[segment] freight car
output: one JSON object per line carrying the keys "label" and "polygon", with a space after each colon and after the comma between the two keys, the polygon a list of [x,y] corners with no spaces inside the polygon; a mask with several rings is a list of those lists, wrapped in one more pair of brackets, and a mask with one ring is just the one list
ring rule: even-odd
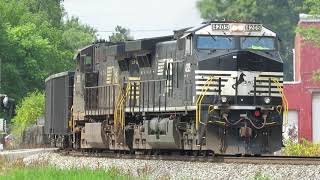
{"label": "freight car", "polygon": [[70,111],[73,103],[74,76],[74,72],[63,72],[56,74],[52,75],[45,80],[45,122],[44,131],[52,146],[65,147],[69,145],[72,140],[70,134],[72,133],[69,125],[72,115]]}
{"label": "freight car", "polygon": [[287,109],[286,101],[282,91],[283,81],[283,62],[279,53],[279,40],[277,34],[258,23],[216,21],[203,23],[198,26],[178,30],[171,36],[149,38],[115,43],[107,42],[98,42],[79,50],[75,57],[76,68],[74,73],[67,72],[49,77],[46,82],[46,119],[47,133],[55,144],[59,144],[64,147],[68,146],[77,149],[97,149],[119,151],[142,152],[176,151],[230,154],[253,154],[272,153],[281,149],[282,145],[282,134],[283,114]]}

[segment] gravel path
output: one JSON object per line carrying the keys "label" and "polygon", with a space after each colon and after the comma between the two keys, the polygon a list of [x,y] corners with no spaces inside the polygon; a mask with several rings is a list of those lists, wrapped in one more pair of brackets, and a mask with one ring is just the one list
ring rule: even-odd
{"label": "gravel path", "polygon": [[300,179],[298,180],[320,179],[320,166],[312,165],[305,166],[295,165],[275,165],[265,164],[261,165],[247,164],[205,163],[199,162],[192,162],[170,161],[125,159],[122,160],[109,158],[87,157],[80,157],[62,156],[56,153],[43,153],[41,154],[33,155],[26,158],[23,160],[27,165],[33,162],[44,161],[52,165],[62,168],[80,167],[99,168],[104,168],[108,169],[114,167],[121,169],[123,172],[127,172],[135,176],[141,176],[147,172],[149,179],[215,179],[220,180],[249,179],[253,179],[254,175],[258,172],[277,180],[289,180]]}

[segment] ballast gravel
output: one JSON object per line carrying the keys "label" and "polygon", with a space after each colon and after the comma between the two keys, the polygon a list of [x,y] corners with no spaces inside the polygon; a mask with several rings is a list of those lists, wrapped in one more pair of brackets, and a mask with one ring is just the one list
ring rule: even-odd
{"label": "ballast gravel", "polygon": [[233,180],[238,179],[249,180],[254,179],[254,176],[258,173],[267,176],[271,179],[280,180],[293,180],[297,179],[299,180],[320,179],[320,165],[292,165],[258,164],[218,163],[194,162],[173,161],[155,160],[121,159],[98,157],[80,157],[64,156],[57,153],[49,152],[39,154],[32,155],[23,159],[24,163],[28,165],[37,162],[45,162],[56,167],[64,169],[67,168],[90,168],[94,169],[99,168],[107,169],[112,168],[116,168],[125,173],[138,177],[147,177],[147,179],[176,179],[180,180],[191,179],[202,179]]}

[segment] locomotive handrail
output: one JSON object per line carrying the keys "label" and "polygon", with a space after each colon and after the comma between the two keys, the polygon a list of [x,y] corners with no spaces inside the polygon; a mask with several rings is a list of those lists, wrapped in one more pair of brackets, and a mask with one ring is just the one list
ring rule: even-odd
{"label": "locomotive handrail", "polygon": [[[115,109],[114,118],[114,124],[117,125],[118,123],[118,119],[120,119],[121,128],[122,128],[123,130],[125,121],[124,118],[125,118],[124,115],[123,107],[123,103],[129,92],[130,88],[130,83],[127,83],[127,88],[126,86],[125,94],[122,94],[122,91],[120,86],[120,91],[119,91],[120,93],[117,99],[119,99],[119,101],[117,101],[117,104]],[[119,114],[119,118],[118,116]]]}
{"label": "locomotive handrail", "polygon": [[[112,100],[110,97],[111,97],[111,92],[113,93],[115,92],[115,88],[120,87],[120,84],[109,84],[105,85],[85,87],[84,86],[85,102],[85,114],[98,115],[103,115],[103,113],[107,113],[108,109],[109,110],[109,114],[111,114],[111,110],[116,108],[114,103],[112,106],[111,101],[115,103],[115,99]],[[95,101],[91,98],[93,97],[97,98],[95,100]],[[103,103],[108,103],[104,107],[105,104]]]}
{"label": "locomotive handrail", "polygon": [[85,89],[91,89],[100,88],[107,87],[120,86],[120,84],[106,84],[108,85],[95,86],[85,87]]}
{"label": "locomotive handrail", "polygon": [[283,110],[284,114],[284,125],[287,126],[288,122],[288,102],[286,96],[284,95],[284,91],[282,87],[281,88],[281,84],[277,78],[272,78],[273,81],[276,85],[280,95],[281,95],[282,101],[283,106],[284,106]]}
{"label": "locomotive handrail", "polygon": [[198,130],[200,121],[201,121],[201,104],[204,97],[209,88],[210,83],[214,80],[214,77],[212,76],[210,76],[206,81],[204,85],[202,87],[200,94],[197,99],[196,104],[196,130]]}
{"label": "locomotive handrail", "polygon": [[122,93],[121,86],[119,86],[119,92],[118,90],[119,94],[117,98],[117,102],[114,110],[114,125],[117,129],[118,121],[117,123],[118,115],[118,108],[120,104],[120,102],[122,98]]}
{"label": "locomotive handrail", "polygon": [[[159,79],[155,80],[134,80],[135,83],[136,82],[156,82],[161,81],[165,81],[168,79]],[[125,83],[128,83],[133,82],[133,81],[125,81]]]}
{"label": "locomotive handrail", "polygon": [[[121,124],[122,130],[124,128],[125,124],[125,118],[123,108],[121,108]],[[126,89],[126,93],[124,97],[122,102],[122,106],[123,106],[123,102],[124,102],[126,97],[128,96],[131,86],[130,82],[129,84],[128,82]]]}

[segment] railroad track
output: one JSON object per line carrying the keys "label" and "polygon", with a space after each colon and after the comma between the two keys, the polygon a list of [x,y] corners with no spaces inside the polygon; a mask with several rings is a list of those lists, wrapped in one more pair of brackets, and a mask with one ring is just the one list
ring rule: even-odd
{"label": "railroad track", "polygon": [[64,156],[87,157],[99,157],[103,158],[124,159],[129,159],[152,160],[178,161],[197,162],[223,163],[230,163],[253,164],[271,164],[294,165],[320,165],[320,157],[313,157],[291,156],[253,156],[247,155],[243,156],[235,155],[224,155],[218,154],[207,156],[196,156],[173,154],[175,155],[153,155],[131,154],[123,154],[119,153],[115,154],[112,152],[87,152],[71,150],[57,150],[56,152]]}

